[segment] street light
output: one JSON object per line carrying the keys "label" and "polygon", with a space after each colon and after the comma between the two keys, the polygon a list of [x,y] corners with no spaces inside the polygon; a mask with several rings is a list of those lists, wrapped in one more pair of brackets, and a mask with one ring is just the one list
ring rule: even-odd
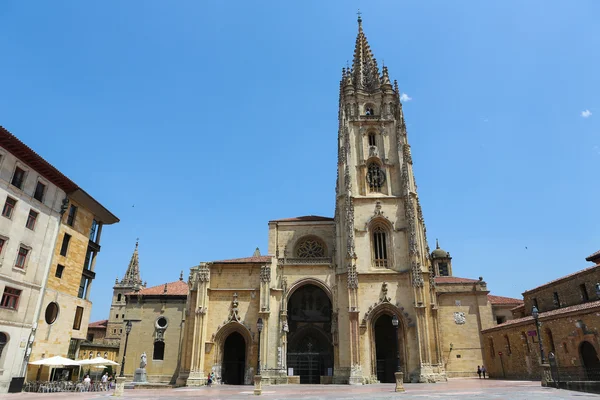
{"label": "street light", "polygon": [[534,305],[532,309],[532,315],[535,321],[536,328],[538,339],[540,351],[541,363],[543,364],[545,360],[544,359],[544,354],[543,349],[542,338],[540,334],[539,323],[539,312],[536,306]]}
{"label": "street light", "polygon": [[263,329],[263,322],[262,318],[259,317],[257,322],[258,338],[258,351],[257,370],[257,375],[261,375],[260,366],[260,351],[261,337],[261,333]]}
{"label": "street light", "polygon": [[392,318],[392,323],[395,329],[396,337],[396,360],[397,358],[396,372],[401,372],[400,361],[399,342],[399,338],[398,329],[399,321],[397,315],[394,314]]}
{"label": "street light", "polygon": [[119,376],[124,378],[124,373],[125,361],[126,353],[128,342],[128,338],[132,328],[132,323],[129,319],[126,323],[125,327],[126,337],[123,353],[121,368]]}

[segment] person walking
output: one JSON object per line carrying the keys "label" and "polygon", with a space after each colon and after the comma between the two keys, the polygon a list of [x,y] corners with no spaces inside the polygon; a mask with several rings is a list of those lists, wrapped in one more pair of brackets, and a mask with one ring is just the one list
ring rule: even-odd
{"label": "person walking", "polygon": [[477,369],[477,373],[479,377],[480,380],[481,378],[482,371],[480,366],[478,364]]}
{"label": "person walking", "polygon": [[212,383],[212,380],[210,372],[207,377],[207,386],[210,387],[211,387]]}
{"label": "person walking", "polygon": [[88,376],[90,375],[86,375],[83,381],[84,390],[85,392],[89,392],[90,391],[91,383],[91,378]]}
{"label": "person walking", "polygon": [[486,373],[487,371],[484,365],[482,365],[481,370],[484,380],[486,377]]}
{"label": "person walking", "polygon": [[102,385],[102,390],[107,391],[108,389],[108,374],[109,373],[105,372],[101,379]]}

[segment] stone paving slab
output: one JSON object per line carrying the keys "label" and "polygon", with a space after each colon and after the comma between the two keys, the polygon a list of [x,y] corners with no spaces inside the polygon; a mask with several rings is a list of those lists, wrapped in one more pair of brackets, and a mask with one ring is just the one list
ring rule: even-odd
{"label": "stone paving slab", "polygon": [[[574,399],[582,400],[589,399],[600,399],[600,395],[541,387],[539,382],[521,381],[509,381],[474,379],[451,379],[448,383],[426,384],[405,384],[406,393],[394,393],[394,384],[383,384],[359,386],[339,385],[291,385],[263,386],[263,396],[253,396],[253,386],[232,386],[226,385],[210,387],[145,390],[127,390],[121,399],[186,399],[190,398],[213,399],[254,399],[263,398],[267,400],[290,399],[307,400],[336,399],[341,400],[368,399],[438,399],[447,400],[454,399],[503,400]],[[42,399],[54,400],[59,399],[116,399],[111,392],[92,392],[90,393],[25,393],[0,395],[0,399],[12,399],[19,400]]]}

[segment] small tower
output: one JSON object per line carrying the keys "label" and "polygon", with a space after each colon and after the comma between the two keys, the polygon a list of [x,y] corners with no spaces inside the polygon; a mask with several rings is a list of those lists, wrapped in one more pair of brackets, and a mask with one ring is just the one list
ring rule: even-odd
{"label": "small tower", "polygon": [[112,339],[116,340],[120,339],[123,328],[123,324],[125,315],[126,301],[125,293],[137,292],[146,286],[142,281],[140,275],[138,250],[139,242],[138,238],[128,267],[124,276],[121,280],[116,279],[113,289],[113,294],[111,307],[107,326],[106,339]]}
{"label": "small tower", "polygon": [[435,272],[435,276],[452,276],[452,272],[451,257],[449,253],[444,250],[440,248],[438,240],[436,238],[436,248],[431,254],[431,259],[433,267]]}

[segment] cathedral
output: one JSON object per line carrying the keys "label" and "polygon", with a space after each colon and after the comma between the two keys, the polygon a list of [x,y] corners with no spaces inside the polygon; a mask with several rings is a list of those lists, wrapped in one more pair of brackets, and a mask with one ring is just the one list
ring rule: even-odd
{"label": "cathedral", "polygon": [[313,215],[268,221],[268,255],[262,255],[258,249],[250,257],[207,262],[191,268],[189,278],[149,288],[141,282],[137,246],[124,279],[116,282],[107,335],[121,344],[120,354],[124,351],[123,321],[133,321],[124,374],[132,376],[142,351],[148,353],[148,380],[191,386],[205,385],[209,374],[214,373],[218,383],[251,384],[254,375],[260,373],[263,384],[307,383],[363,384],[394,381],[394,371],[403,371],[405,382],[437,382],[455,376],[473,376],[482,359],[481,330],[495,326],[509,305],[520,301],[491,295],[483,278],[469,279],[452,276],[452,256],[437,245],[432,252],[428,247],[425,224],[414,177],[410,146],[397,81],[391,81],[387,67],[379,68],[369,46],[360,19],[351,69],[343,69],[340,84],[336,202],[334,218]]}

